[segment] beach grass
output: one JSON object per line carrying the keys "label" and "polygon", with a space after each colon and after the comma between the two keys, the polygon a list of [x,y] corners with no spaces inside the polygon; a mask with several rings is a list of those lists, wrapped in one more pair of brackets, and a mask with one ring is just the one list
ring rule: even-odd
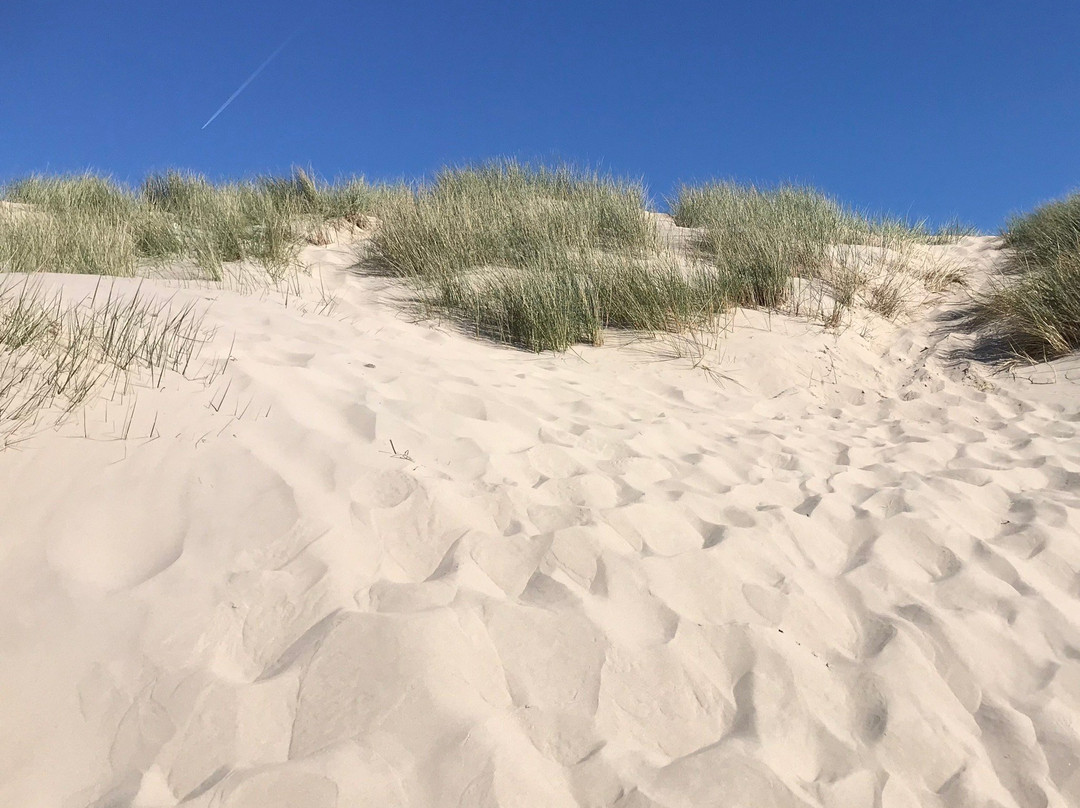
{"label": "beach grass", "polygon": [[643,287],[632,284],[647,276],[645,264],[661,247],[655,219],[645,208],[646,194],[642,184],[564,166],[536,166],[503,160],[472,167],[445,169],[411,196],[384,210],[382,226],[373,237],[373,255],[389,272],[412,283],[426,315],[448,315],[475,333],[536,351],[564,349],[576,343],[600,343],[603,329],[630,318],[627,312],[650,309],[649,328],[663,318],[655,312],[664,308],[659,299],[640,300]]}
{"label": "beach grass", "polygon": [[[1057,257],[1080,255],[1080,191],[1061,199],[1049,202],[1028,213],[1011,217],[1002,233],[1003,245],[1014,252],[1018,261],[1029,264],[1050,266]],[[1023,268],[1023,263],[1017,263],[1016,268]]]}
{"label": "beach grass", "polygon": [[299,168],[288,177],[259,177],[248,181],[213,184],[200,175],[171,171],[150,175],[134,190],[100,175],[32,176],[7,184],[0,193],[3,200],[13,204],[0,208],[0,271],[28,273],[46,271],[122,276],[133,276],[145,268],[186,259],[202,269],[210,280],[221,280],[225,263],[248,262],[265,269],[273,279],[295,265],[297,254],[306,242],[322,238],[323,227],[335,220],[358,221],[376,211],[398,192],[395,188],[369,185],[360,178],[330,184],[317,181]]}
{"label": "beach grass", "polygon": [[853,213],[819,192],[794,186],[766,190],[727,183],[682,188],[670,202],[675,224],[697,229],[690,257],[672,250],[664,242],[642,185],[589,171],[499,161],[443,171],[412,196],[384,209],[383,224],[373,238],[373,254],[384,269],[412,283],[424,315],[448,317],[472,332],[533,350],[562,350],[576,343],[600,344],[607,328],[674,332],[704,325],[734,306],[762,307],[816,316],[835,325],[844,311],[859,302],[885,316],[895,316],[908,301],[910,288],[941,290],[960,277],[926,261],[916,269],[911,263],[911,244],[927,246],[955,240],[962,231],[937,231],[891,219],[874,219]]}
{"label": "beach grass", "polygon": [[644,208],[644,189],[639,185],[569,168],[532,167],[508,160],[470,168],[442,170],[432,182],[384,212],[383,225],[373,239],[376,253],[389,269],[402,277],[432,279],[481,267],[540,268],[553,257],[602,251],[638,253],[656,249],[657,229]]}
{"label": "beach grass", "polygon": [[974,320],[978,327],[1004,341],[1019,359],[1042,361],[1056,358],[1080,350],[1080,192],[1049,203],[1027,214],[1013,217],[1002,232],[1003,245],[1010,251],[1002,273],[989,291],[977,297]]}
{"label": "beach grass", "polygon": [[374,255],[387,270],[413,284],[426,315],[448,315],[477,334],[533,350],[563,350],[577,343],[600,344],[605,328],[620,327],[649,329],[676,328],[675,322],[686,320],[696,281],[649,269],[661,246],[655,217],[646,209],[646,193],[642,184],[565,166],[536,166],[510,161],[498,161],[477,166],[444,170],[409,199],[388,208],[373,241]]}
{"label": "beach grass", "polygon": [[[858,302],[886,317],[895,316],[904,305],[906,291],[919,283],[931,291],[940,291],[960,279],[958,275],[939,263],[923,260],[915,271],[913,247],[948,244],[974,231],[954,223],[933,231],[923,223],[910,223],[894,218],[869,216],[842,206],[838,201],[812,188],[790,185],[765,188],[728,182],[717,182],[699,186],[683,186],[669,202],[675,223],[699,230],[693,246],[725,279],[737,305],[789,310],[798,301],[799,281],[822,281],[840,310]],[[836,317],[836,310],[825,315]]]}
{"label": "beach grass", "polygon": [[679,332],[707,324],[728,307],[728,293],[714,273],[698,272],[688,273],[674,263],[662,268],[631,255],[603,255],[575,258],[556,256],[516,269],[495,269],[472,275],[445,275],[423,284],[424,305],[450,313],[480,336],[516,345],[533,351],[564,350],[576,344],[602,345],[605,329],[628,329],[649,332]]}

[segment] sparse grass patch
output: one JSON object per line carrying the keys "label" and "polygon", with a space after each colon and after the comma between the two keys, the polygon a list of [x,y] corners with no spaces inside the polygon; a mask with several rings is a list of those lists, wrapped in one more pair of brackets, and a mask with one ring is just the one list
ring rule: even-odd
{"label": "sparse grass patch", "polygon": [[317,179],[306,171],[297,167],[289,177],[261,177],[254,182],[255,187],[266,194],[278,210],[297,216],[308,216],[316,223],[344,220],[358,225],[364,217],[380,214],[387,205],[410,196],[409,190],[404,184],[388,185],[374,185],[365,181],[363,177],[348,177],[329,184]]}
{"label": "sparse grass patch", "polygon": [[980,235],[978,229],[959,220],[954,219],[935,230],[931,230],[923,224],[914,225],[914,231],[922,233],[922,242],[931,245],[944,245],[953,244],[963,238]]}
{"label": "sparse grass patch", "polygon": [[144,374],[149,382],[159,384],[167,371],[185,373],[200,345],[206,340],[201,318],[191,306],[176,308],[146,300],[137,293],[125,297],[100,288],[91,300],[66,305],[59,295],[49,297],[25,278],[21,283],[0,284],[0,448],[19,427],[50,408],[60,417],[87,401],[96,390],[128,373]]}

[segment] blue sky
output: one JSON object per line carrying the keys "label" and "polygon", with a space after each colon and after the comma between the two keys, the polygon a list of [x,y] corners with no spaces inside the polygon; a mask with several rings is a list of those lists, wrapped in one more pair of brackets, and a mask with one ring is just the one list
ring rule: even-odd
{"label": "blue sky", "polygon": [[[360,173],[372,179],[416,178],[443,166],[499,156],[572,161],[644,179],[657,200],[682,182],[727,178],[761,182],[798,181],[815,185],[859,207],[941,222],[954,215],[987,231],[997,229],[1007,215],[1080,187],[1080,2],[915,0],[888,2],[663,2],[482,1],[300,2],[4,0],[0,18],[0,181],[36,171],[99,170],[131,182],[158,168],[181,167],[222,178],[310,166],[325,177]],[[203,123],[275,48],[295,34],[280,56],[204,131]]]}

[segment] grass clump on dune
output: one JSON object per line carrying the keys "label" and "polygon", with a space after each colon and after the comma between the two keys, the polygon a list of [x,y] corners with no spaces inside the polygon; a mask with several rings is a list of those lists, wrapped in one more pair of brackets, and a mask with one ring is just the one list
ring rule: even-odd
{"label": "grass clump on dune", "polygon": [[233,183],[216,186],[199,176],[170,172],[148,177],[143,184],[138,198],[141,203],[136,228],[136,242],[140,255],[157,262],[188,258],[209,271],[214,279],[221,278],[223,264],[238,261],[251,261],[266,267],[271,274],[278,274],[292,262],[309,224],[304,220],[305,208],[290,197],[275,194],[267,187],[249,183]]}
{"label": "grass clump on dune", "polygon": [[268,177],[216,185],[201,176],[172,171],[149,176],[137,190],[93,174],[54,177],[35,176],[14,182],[3,188],[3,200],[15,204],[0,207],[0,270],[15,272],[53,271],[123,276],[134,276],[142,267],[191,260],[214,280],[221,279],[226,262],[248,261],[265,268],[274,277],[293,265],[304,241],[320,239],[323,226],[340,218],[356,222],[383,206],[393,193],[356,179],[331,185],[315,181],[300,169],[287,178]]}
{"label": "grass clump on dune", "polygon": [[640,252],[656,247],[657,230],[643,208],[644,194],[642,187],[564,168],[529,167],[506,160],[468,169],[448,169],[439,173],[432,184],[420,188],[415,195],[385,210],[383,225],[373,242],[378,255],[393,272],[407,278],[436,278],[482,267],[527,268],[540,269],[550,260],[597,250]]}
{"label": "grass clump on dune", "polygon": [[91,274],[132,275],[137,257],[133,238],[136,203],[131,193],[106,178],[88,174],[68,177],[32,177],[14,182],[3,189],[3,200],[18,204],[0,207],[0,271],[23,272],[79,272]]}
{"label": "grass clump on dune", "polygon": [[519,269],[498,269],[474,275],[446,275],[428,282],[424,290],[426,304],[456,315],[482,336],[513,344],[538,352],[545,350],[563,350],[579,343],[601,345],[604,329],[615,328],[659,332],[678,332],[704,325],[728,308],[728,293],[713,273],[687,273],[675,264],[659,267],[634,256],[604,255],[578,259],[552,256],[541,264]]}
{"label": "grass clump on dune", "polygon": [[726,182],[700,187],[682,187],[672,203],[672,216],[677,225],[702,229],[695,246],[712,260],[719,273],[729,278],[739,305],[778,308],[787,300],[792,277],[815,276],[826,263],[829,246],[850,237],[852,223],[838,205],[824,196],[802,188],[784,187],[770,192]]}
{"label": "grass clump on dune", "polygon": [[409,190],[402,184],[377,185],[368,183],[361,177],[351,177],[328,183],[316,179],[302,169],[297,169],[288,177],[267,176],[258,178],[252,185],[270,197],[279,209],[312,217],[316,223],[344,220],[354,224],[363,224],[366,217],[379,214],[388,204],[407,195]]}
{"label": "grass clump on dune", "polygon": [[374,235],[374,254],[389,271],[414,283],[428,312],[448,313],[480,334],[533,350],[561,350],[580,342],[599,344],[604,328],[678,329],[703,320],[723,306],[721,298],[699,286],[698,278],[650,267],[661,246],[655,220],[644,207],[645,193],[640,185],[574,169],[527,166],[509,160],[476,167],[445,170],[410,199],[385,209],[382,228]]}
{"label": "grass clump on dune", "polygon": [[1002,234],[1004,246],[1014,251],[1017,259],[1042,265],[1049,265],[1058,257],[1080,254],[1080,191],[1063,199],[1050,202],[1025,215],[1012,217]]}
{"label": "grass clump on dune", "polygon": [[[672,205],[676,224],[700,229],[690,256],[665,244],[641,186],[586,172],[500,161],[477,167],[445,170],[413,196],[385,209],[383,226],[373,237],[374,256],[392,273],[412,281],[425,312],[448,314],[477,333],[535,350],[564,349],[577,342],[599,343],[606,327],[673,332],[703,325],[732,306],[764,307],[804,313],[813,308],[807,296],[832,299],[831,318],[858,301],[890,317],[905,304],[907,246],[952,240],[954,234],[858,216],[816,191],[792,187],[764,190],[725,183],[681,190]],[[928,266],[912,271],[925,288],[950,282],[948,274]],[[799,287],[799,281],[823,281],[817,288]]]}
{"label": "grass clump on dune", "polygon": [[891,317],[901,309],[906,285],[918,281],[934,292],[956,279],[940,267],[924,262],[909,279],[902,277],[911,264],[911,246],[947,244],[972,231],[954,225],[935,232],[921,224],[911,225],[896,219],[871,218],[847,209],[833,199],[811,188],[784,186],[764,189],[725,181],[697,187],[682,187],[671,202],[672,216],[678,225],[700,229],[694,247],[719,273],[732,291],[736,305],[784,309],[798,304],[800,281],[822,281],[835,304],[831,317],[858,300],[872,310]]}
{"label": "grass clump on dune", "polygon": [[1026,215],[1013,218],[1002,233],[1004,246],[1011,250],[1001,281],[991,291],[977,298],[975,320],[977,325],[1001,338],[1019,356],[1040,361],[1055,358],[1080,349],[1080,192],[1063,199],[1047,204]]}

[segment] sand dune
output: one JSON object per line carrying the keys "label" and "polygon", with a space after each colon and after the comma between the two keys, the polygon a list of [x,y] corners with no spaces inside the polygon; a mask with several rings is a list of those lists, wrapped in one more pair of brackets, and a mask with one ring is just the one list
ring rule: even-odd
{"label": "sand dune", "polygon": [[[901,325],[872,320],[834,333],[792,318],[742,311],[714,342],[642,341],[537,357],[402,317],[386,280],[356,275],[348,246],[308,247],[314,280],[299,298],[204,289],[158,280],[142,282],[142,292],[203,302],[217,334],[203,356],[233,359],[210,383],[179,378],[96,403],[81,417],[0,452],[0,803],[12,806],[193,806],[231,808],[366,806],[554,806],[814,808],[1080,805],[1080,421],[1072,361],[999,376],[955,354],[966,338],[943,327],[948,298]],[[977,277],[998,258],[993,240],[973,238],[943,250]],[[42,281],[76,296],[89,279],[52,276]]]}

